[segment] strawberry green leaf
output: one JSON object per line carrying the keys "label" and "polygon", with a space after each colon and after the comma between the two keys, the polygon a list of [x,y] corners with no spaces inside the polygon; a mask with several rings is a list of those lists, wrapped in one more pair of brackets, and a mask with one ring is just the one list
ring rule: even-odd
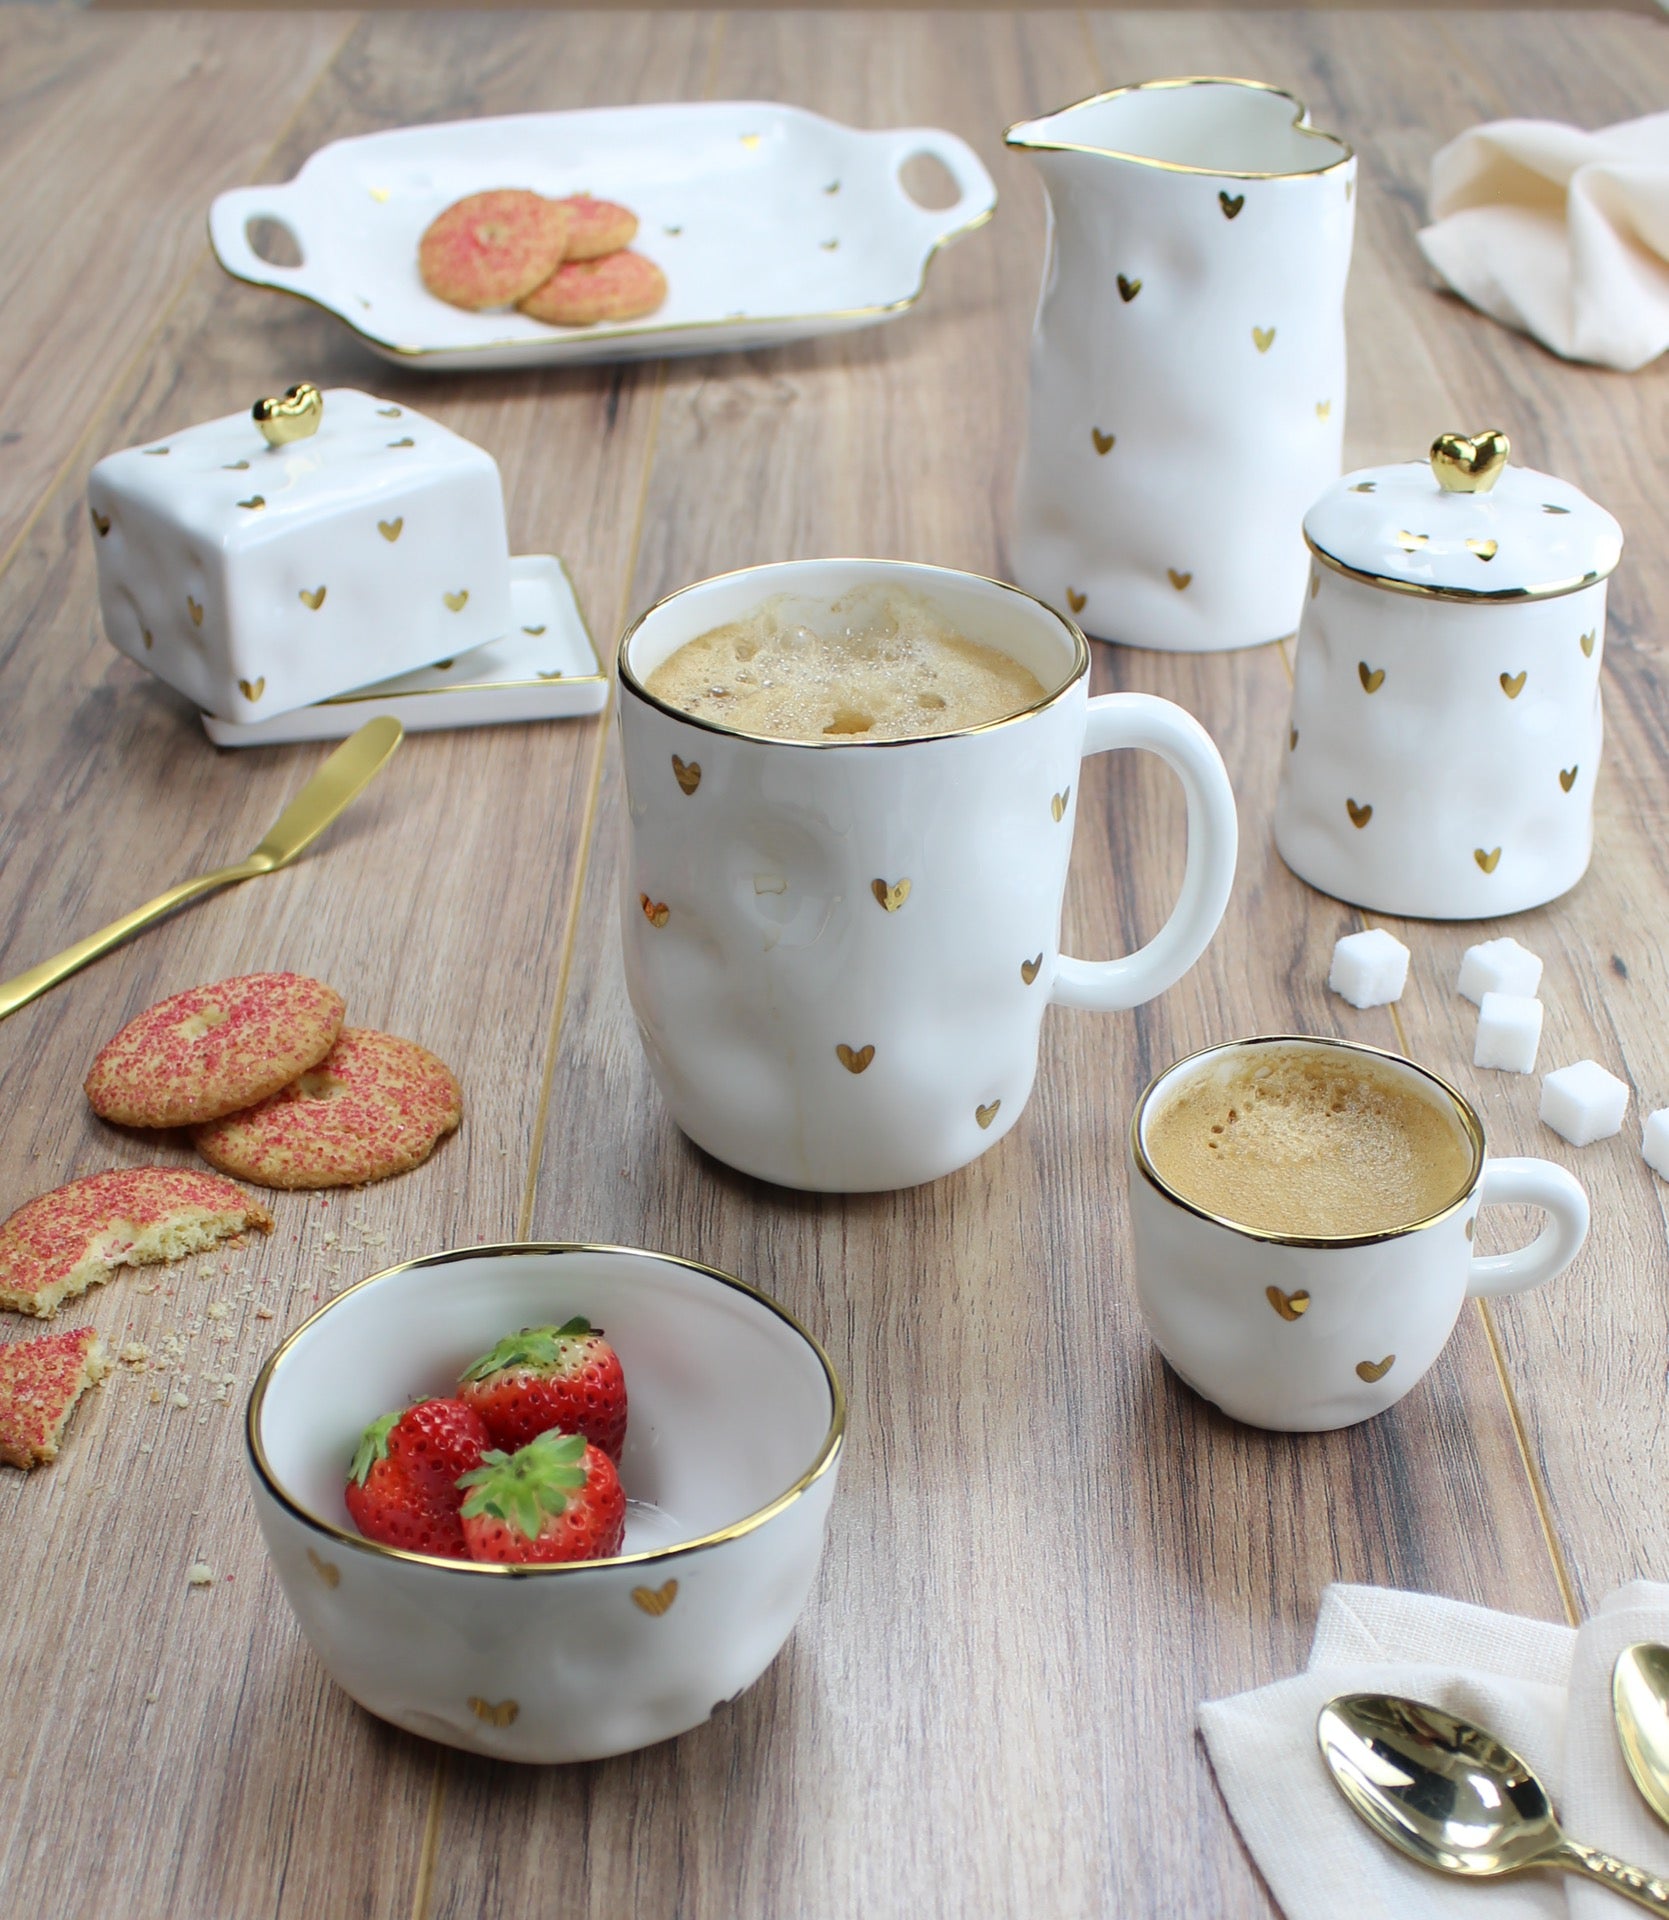
{"label": "strawberry green leaf", "polygon": [[365,1429],[357,1445],[350,1468],[350,1479],[363,1486],[375,1462],[388,1458],[388,1435],[401,1416],[397,1411],[383,1416]]}
{"label": "strawberry green leaf", "polygon": [[459,1378],[465,1382],[482,1380],[500,1371],[519,1368],[539,1370],[559,1369],[569,1362],[571,1342],[591,1337],[596,1331],[582,1315],[572,1319],[561,1327],[526,1328],[501,1340],[494,1348],[474,1362]]}
{"label": "strawberry green leaf", "polygon": [[582,1435],[566,1435],[550,1429],[511,1456],[494,1449],[483,1456],[483,1465],[459,1477],[457,1487],[472,1489],[460,1510],[464,1519],[486,1516],[513,1524],[530,1540],[538,1537],[546,1520],[560,1516],[568,1508],[570,1495],[584,1489],[589,1478],[584,1462],[586,1442]]}

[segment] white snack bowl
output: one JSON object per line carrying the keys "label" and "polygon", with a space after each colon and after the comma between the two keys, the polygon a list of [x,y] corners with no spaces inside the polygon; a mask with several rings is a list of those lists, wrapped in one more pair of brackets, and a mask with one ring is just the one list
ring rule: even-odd
{"label": "white snack bowl", "polygon": [[[768,1297],[713,1268],[636,1248],[551,1244],[473,1248],[432,1256],[381,1272],[338,1295],[288,1337],[262,1370],[248,1403],[247,1440],[256,1514],[280,1582],[312,1649],[336,1682],[369,1711],[414,1733],[492,1758],[542,1763],[595,1759],[633,1750],[694,1728],[759,1677],[787,1639],[817,1571],[844,1438],[845,1398],[829,1360],[814,1339]],[[631,1415],[620,1475],[630,1501],[624,1554],[606,1561],[510,1568],[439,1559],[387,1547],[356,1534],[342,1500],[347,1463],[364,1426],[414,1397],[449,1392],[468,1362],[517,1327],[560,1322],[579,1312],[603,1327],[622,1358]]]}
{"label": "white snack bowl", "polygon": [[411,409],[348,388],[326,391],[316,433],[271,447],[247,411],[104,457],[91,471],[88,493],[105,630],[113,645],[210,713],[240,723],[268,717],[473,650],[505,633],[512,623],[508,545],[498,468],[488,453]]}

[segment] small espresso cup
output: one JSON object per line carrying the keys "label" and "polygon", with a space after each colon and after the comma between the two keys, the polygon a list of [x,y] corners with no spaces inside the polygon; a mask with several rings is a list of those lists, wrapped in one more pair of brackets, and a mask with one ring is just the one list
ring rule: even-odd
{"label": "small espresso cup", "polygon": [[[1033,1085],[1043,1011],[1050,1003],[1107,1011],[1139,1006],[1183,976],[1211,941],[1230,893],[1238,837],[1233,795],[1220,756],[1199,724],[1174,704],[1134,692],[1089,698],[1087,641],[1071,621],[1019,589],[975,575],[898,562],[833,558],[752,568],[684,588],[645,613],[620,642],[618,706],[630,822],[621,875],[625,979],[652,1073],[677,1125],[696,1143],[733,1168],[791,1188],[851,1192],[908,1187],[954,1171],[994,1145],[1017,1121]],[[967,639],[1002,651],[1036,676],[1043,697],[1010,717],[955,732],[885,741],[834,735],[809,742],[762,736],[694,717],[649,693],[647,680],[684,643],[771,603],[814,623],[847,595],[880,592],[914,598]],[[1057,942],[1083,756],[1120,746],[1154,751],[1178,774],[1187,800],[1187,862],[1172,917],[1145,948],[1117,960],[1086,961],[1060,955]]]}
{"label": "small espresso cup", "polygon": [[[1339,1040],[1272,1035],[1208,1048],[1167,1068],[1149,1084],[1137,1104],[1129,1134],[1129,1183],[1137,1292],[1148,1332],[1173,1370],[1195,1391],[1237,1420],[1268,1429],[1315,1432],[1352,1425],[1393,1406],[1427,1373],[1448,1339],[1466,1299],[1527,1291],[1555,1277],[1571,1263],[1586,1238],[1590,1209],[1582,1186],[1562,1167],[1534,1158],[1488,1158],[1480,1118],[1459,1092],[1433,1073],[1395,1055]],[[1349,1062],[1362,1079],[1382,1077],[1452,1129],[1464,1175],[1405,1221],[1372,1233],[1341,1235],[1282,1233],[1217,1214],[1159,1174],[1149,1150],[1157,1125],[1199,1077],[1225,1074],[1297,1055]],[[1486,1204],[1525,1204],[1544,1210],[1549,1219],[1533,1243],[1509,1253],[1485,1256],[1472,1250],[1477,1213]]]}

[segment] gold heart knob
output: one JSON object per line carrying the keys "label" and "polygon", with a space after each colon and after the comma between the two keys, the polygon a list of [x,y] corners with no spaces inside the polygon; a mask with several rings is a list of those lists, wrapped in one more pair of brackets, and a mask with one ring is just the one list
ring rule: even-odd
{"label": "gold heart knob", "polygon": [[110,518],[99,513],[96,509],[90,508],[91,520],[100,538],[108,534],[111,523]]}
{"label": "gold heart knob", "polygon": [[1071,787],[1051,797],[1051,810],[1054,821],[1058,823],[1062,820],[1070,797]]}
{"label": "gold heart knob", "polygon": [[515,1721],[519,1714],[519,1705],[513,1698],[492,1704],[479,1696],[471,1696],[468,1701],[469,1708],[482,1720],[495,1727],[507,1727]]}
{"label": "gold heart knob", "polygon": [[1267,353],[1276,336],[1276,331],[1275,327],[1263,328],[1254,326],[1252,333],[1255,346],[1260,353]]}
{"label": "gold heart knob", "polygon": [[334,1590],[340,1585],[340,1570],[336,1565],[323,1559],[309,1547],[307,1551],[307,1558],[314,1571],[327,1588]]}
{"label": "gold heart knob", "polygon": [[1359,805],[1353,798],[1347,798],[1347,811],[1353,826],[1359,829],[1364,828],[1371,820],[1373,809],[1372,803]]}
{"label": "gold heart knob", "polygon": [[238,685],[245,698],[252,704],[258,702],[264,692],[266,682],[264,675],[256,680],[240,679]]}
{"label": "gold heart knob", "polygon": [[1092,427],[1092,440],[1097,454],[1103,456],[1110,451],[1115,444],[1115,436],[1109,432],[1105,434],[1097,427]]}
{"label": "gold heart knob", "polygon": [[443,592],[443,600],[449,610],[456,612],[462,610],[469,598],[469,591],[466,589],[455,592]]}
{"label": "gold heart knob", "polygon": [[1385,668],[1370,669],[1365,662],[1359,662],[1358,672],[1361,685],[1368,694],[1375,693],[1383,683],[1385,676]]}
{"label": "gold heart knob", "polygon": [[1510,454],[1510,443],[1506,434],[1496,429],[1489,429],[1472,436],[1449,433],[1440,434],[1432,444],[1429,456],[1431,467],[1441,487],[1446,491],[1481,494],[1492,489],[1506,465]]}
{"label": "gold heart knob", "polygon": [[863,1073],[875,1058],[875,1048],[873,1044],[867,1044],[857,1050],[844,1043],[838,1043],[835,1049],[837,1057],[850,1074],[857,1075]]}
{"label": "gold heart knob", "polygon": [[1597,629],[1584,633],[1580,637],[1581,649],[1585,657],[1592,657],[1597,639]]}
{"label": "gold heart knob", "polygon": [[1300,1289],[1288,1294],[1276,1285],[1266,1287],[1266,1297],[1274,1310],[1284,1321],[1293,1322],[1300,1318],[1309,1306],[1311,1297],[1307,1290]]}
{"label": "gold heart knob", "polygon": [[1131,279],[1120,273],[1117,277],[1117,283],[1122,299],[1127,303],[1132,302],[1142,288],[1142,282],[1139,278]]}
{"label": "gold heart knob", "polygon": [[702,775],[702,769],[699,763],[686,763],[674,753],[671,762],[676,780],[682,791],[687,795],[693,794],[699,786]]}
{"label": "gold heart knob", "polygon": [[1068,587],[1066,595],[1070,609],[1074,614],[1081,612],[1087,601],[1087,593]]}
{"label": "gold heart knob", "polygon": [[1020,971],[1023,982],[1028,986],[1035,982],[1042,964],[1043,955],[1041,951],[1033,960],[1021,962]]}
{"label": "gold heart knob", "polygon": [[1180,592],[1186,589],[1191,582],[1192,576],[1191,571],[1182,571],[1172,568],[1166,568],[1169,580],[1174,589]]}
{"label": "gold heart knob", "polygon": [[264,497],[257,494],[236,503],[239,508],[254,511],[263,510],[266,504]]}
{"label": "gold heart knob", "polygon": [[1498,845],[1495,849],[1488,851],[1480,848],[1474,850],[1474,857],[1477,864],[1485,874],[1493,874],[1499,863],[1502,850]]}
{"label": "gold heart knob", "polygon": [[1492,561],[1499,549],[1499,543],[1493,539],[1480,539],[1470,538],[1465,541],[1466,548],[1484,562]]}
{"label": "gold heart knob", "polygon": [[981,1129],[988,1129],[998,1112],[1001,1104],[1001,1100],[996,1100],[987,1105],[976,1106],[975,1115],[976,1120]]}
{"label": "gold heart knob", "polygon": [[872,879],[871,888],[873,896],[886,912],[891,913],[898,911],[909,897],[912,884],[910,878],[903,878],[896,883],[890,884],[882,878]]}
{"label": "gold heart knob", "polygon": [[1522,670],[1515,676],[1503,671],[1498,678],[1503,691],[1509,699],[1516,699],[1524,687],[1527,677],[1527,670]]}
{"label": "gold heart knob", "polygon": [[1570,793],[1575,783],[1579,770],[1579,765],[1574,765],[1568,769],[1561,769],[1559,773],[1560,784],[1565,793]]}
{"label": "gold heart knob", "polygon": [[402,515],[391,521],[378,521],[378,531],[384,539],[390,543],[396,542],[400,537],[404,523]]}
{"label": "gold heart knob", "polygon": [[1355,1370],[1360,1378],[1367,1383],[1375,1383],[1382,1379],[1392,1366],[1396,1357],[1393,1352],[1377,1363],[1365,1361],[1357,1363]]}
{"label": "gold heart knob", "polygon": [[201,626],[204,614],[204,607],[188,594],[187,601],[188,612],[193,625],[197,628]]}
{"label": "gold heart knob", "polygon": [[282,397],[268,397],[258,400],[252,408],[252,418],[270,447],[278,447],[298,441],[316,433],[322,420],[323,396],[317,387],[306,381],[291,387]]}
{"label": "gold heart knob", "polygon": [[323,585],[313,590],[300,590],[299,597],[311,610],[318,610],[322,605],[326,596],[327,588]]}
{"label": "gold heart knob", "polygon": [[653,1617],[661,1617],[670,1609],[677,1596],[679,1585],[677,1579],[668,1579],[658,1590],[640,1586],[631,1589],[631,1599],[641,1610]]}
{"label": "gold heart knob", "polygon": [[1231,196],[1224,190],[1220,190],[1218,196],[1221,208],[1225,217],[1231,221],[1237,217],[1244,204],[1244,194]]}
{"label": "gold heart knob", "polygon": [[640,906],[647,920],[658,929],[664,927],[668,923],[670,909],[666,903],[653,901],[647,893],[640,893]]}

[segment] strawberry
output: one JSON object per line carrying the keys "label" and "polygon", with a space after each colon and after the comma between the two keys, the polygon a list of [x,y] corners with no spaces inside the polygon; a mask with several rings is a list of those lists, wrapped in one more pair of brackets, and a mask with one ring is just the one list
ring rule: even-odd
{"label": "strawberry", "polygon": [[618,1554],[623,1543],[626,1499],[611,1460],[581,1435],[547,1430],[513,1454],[489,1451],[480,1467],[461,1476],[459,1485],[471,1489],[461,1508],[462,1533],[470,1559],[498,1563],[551,1563],[602,1559]]}
{"label": "strawberry", "polygon": [[513,1452],[548,1430],[582,1434],[618,1465],[627,1427],[626,1385],[618,1356],[599,1330],[580,1315],[559,1327],[530,1328],[509,1336],[477,1361],[462,1376],[459,1396],[480,1415],[498,1446]]}
{"label": "strawberry", "polygon": [[355,1454],[344,1496],[350,1515],[364,1537],[416,1552],[461,1559],[468,1558],[459,1513],[462,1497],[457,1485],[460,1475],[480,1464],[490,1445],[490,1436],[474,1412],[460,1401],[436,1399],[382,1417],[365,1430]]}

